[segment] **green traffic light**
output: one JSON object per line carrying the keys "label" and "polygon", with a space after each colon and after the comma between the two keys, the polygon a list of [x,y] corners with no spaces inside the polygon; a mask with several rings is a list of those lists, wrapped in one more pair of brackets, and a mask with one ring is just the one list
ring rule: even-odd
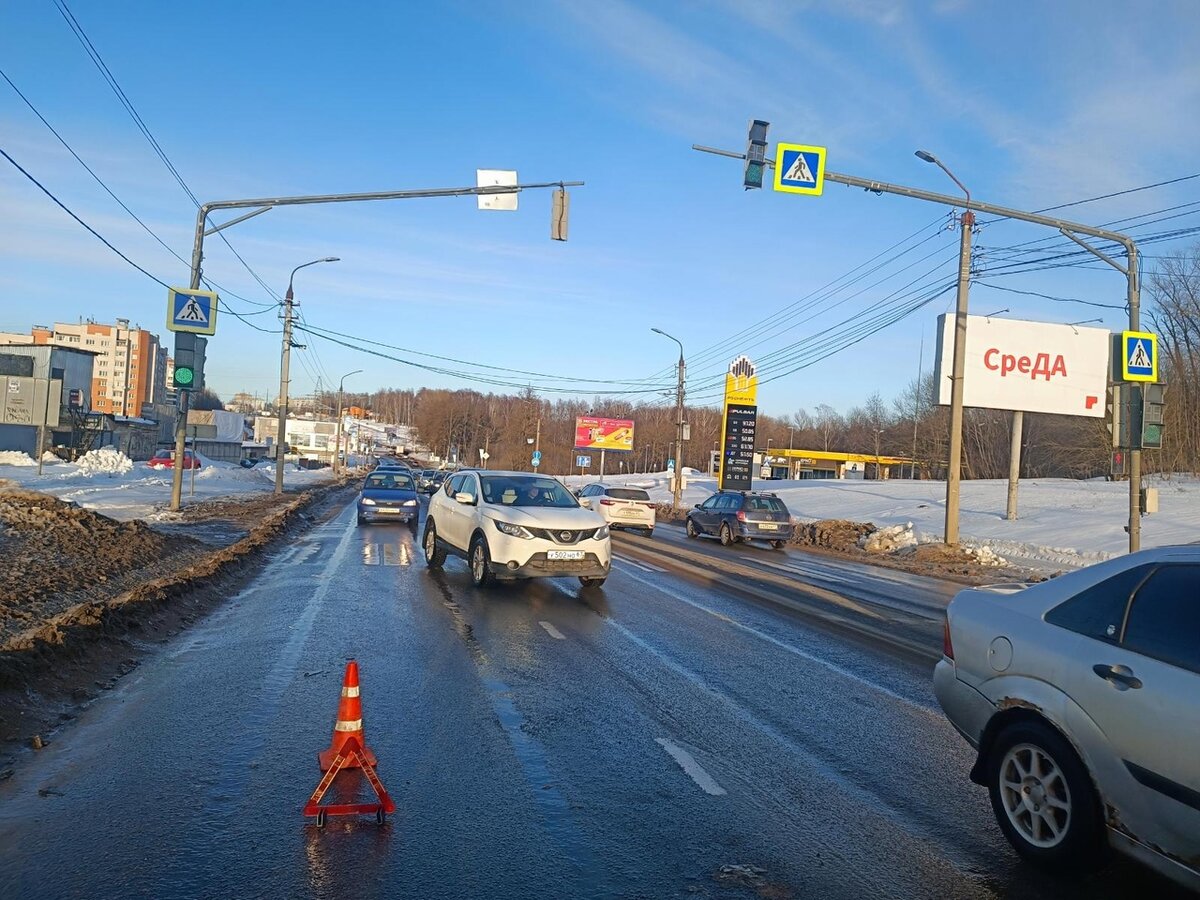
{"label": "green traffic light", "polygon": [[174,371],[174,381],[177,386],[188,386],[192,384],[194,380],[194,371],[191,367],[177,366]]}

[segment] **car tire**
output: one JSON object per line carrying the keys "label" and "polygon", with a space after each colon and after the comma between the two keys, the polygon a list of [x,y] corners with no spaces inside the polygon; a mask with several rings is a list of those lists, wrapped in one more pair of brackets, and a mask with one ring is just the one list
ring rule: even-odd
{"label": "car tire", "polygon": [[719,533],[720,541],[723,546],[729,546],[736,542],[728,523],[722,523]]}
{"label": "car tire", "polygon": [[477,587],[482,588],[487,586],[494,580],[490,567],[490,551],[485,538],[481,535],[476,535],[471,542],[468,560],[472,583]]}
{"label": "car tire", "polygon": [[1089,773],[1070,744],[1052,727],[1034,719],[1011,724],[1000,732],[988,750],[987,783],[993,811],[1002,832],[1019,855],[1034,865],[1055,871],[1076,873],[1096,868],[1105,857],[1104,822],[1099,801]]}
{"label": "car tire", "polygon": [[688,517],[686,520],[685,530],[688,538],[697,539],[700,533],[695,524],[692,518]]}
{"label": "car tire", "polygon": [[583,588],[587,589],[592,588],[600,588],[605,582],[607,577],[588,577],[580,576],[579,581]]}
{"label": "car tire", "polygon": [[782,540],[775,540],[771,542],[771,546],[776,550],[780,550],[784,549],[786,542]]}
{"label": "car tire", "polygon": [[438,545],[436,529],[433,519],[427,519],[423,542],[423,547],[427,568],[440,569],[444,565],[446,558],[446,550]]}
{"label": "car tire", "polygon": [[654,528],[644,528],[644,533],[647,538],[652,538],[654,533]]}
{"label": "car tire", "polygon": [[361,526],[365,525],[367,520],[361,515],[357,515],[357,526]]}

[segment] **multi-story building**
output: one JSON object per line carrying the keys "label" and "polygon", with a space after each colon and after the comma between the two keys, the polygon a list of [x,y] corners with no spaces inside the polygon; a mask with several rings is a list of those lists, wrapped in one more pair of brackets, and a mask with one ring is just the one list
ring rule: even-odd
{"label": "multi-story building", "polygon": [[114,325],[85,321],[77,324],[55,323],[53,328],[35,325],[29,335],[0,333],[0,344],[17,344],[54,345],[81,349],[96,353],[90,396],[93,412],[133,417],[153,416],[155,407],[167,401],[167,353],[158,336],[135,325],[131,327],[128,319],[118,319]]}

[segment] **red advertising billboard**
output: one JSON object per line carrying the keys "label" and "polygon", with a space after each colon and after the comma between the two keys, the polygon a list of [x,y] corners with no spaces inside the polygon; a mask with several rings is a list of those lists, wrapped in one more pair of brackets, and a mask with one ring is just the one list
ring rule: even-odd
{"label": "red advertising billboard", "polygon": [[634,422],[630,420],[595,417],[577,417],[575,428],[575,449],[603,450],[613,452],[631,452],[633,448]]}

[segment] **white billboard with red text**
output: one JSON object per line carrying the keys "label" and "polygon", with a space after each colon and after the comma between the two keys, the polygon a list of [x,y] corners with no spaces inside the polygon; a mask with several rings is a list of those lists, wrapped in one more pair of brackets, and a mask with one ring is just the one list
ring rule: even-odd
{"label": "white billboard with red text", "polygon": [[[1104,417],[1109,370],[1110,333],[1105,329],[968,315],[964,380],[964,407],[970,407],[1095,417]],[[948,314],[939,317],[936,369],[937,403],[950,405],[955,316]]]}

